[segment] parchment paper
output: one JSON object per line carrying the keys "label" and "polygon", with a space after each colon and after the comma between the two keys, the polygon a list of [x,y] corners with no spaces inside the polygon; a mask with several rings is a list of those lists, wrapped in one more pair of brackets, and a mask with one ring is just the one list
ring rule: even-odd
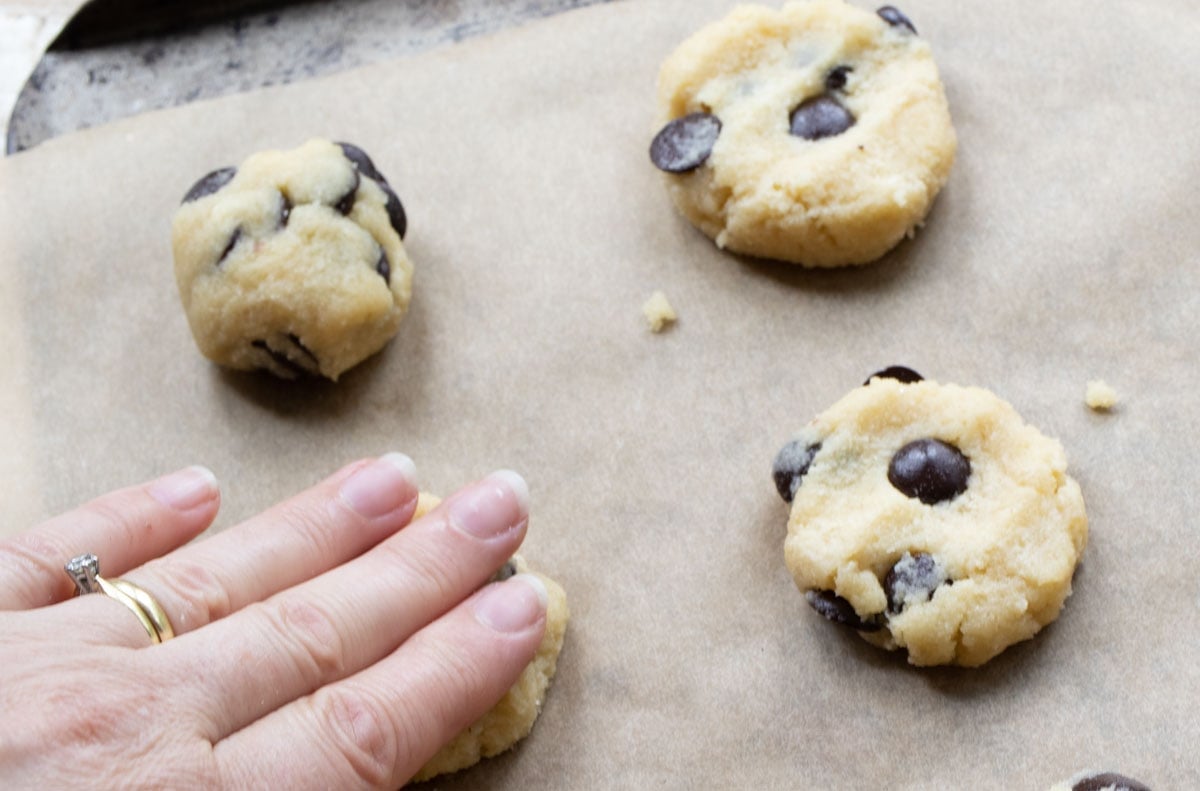
{"label": "parchment paper", "polygon": [[[210,465],[224,484],[219,530],[300,489],[349,459],[399,448],[416,458],[425,488],[443,492],[501,465],[524,472],[535,498],[527,555],[566,586],[574,613],[555,683],[534,734],[515,751],[436,786],[440,788],[1043,788],[1084,768],[1114,768],[1164,790],[1200,788],[1200,642],[1195,510],[1198,330],[1200,15],[1191,0],[971,4],[918,0],[903,7],[936,50],[960,138],[959,161],[924,231],[875,266],[820,273],[723,255],[675,214],[648,158],[657,63],[691,31],[726,11],[726,0],[641,0],[577,11],[491,38],[325,80],[168,111],[54,141],[0,164],[3,529],[10,532],[100,493],[195,461]],[[1040,635],[977,670],[917,670],[814,615],[795,588],[781,558],[787,515],[768,474],[774,453],[806,421],[878,368],[906,363],[933,379],[988,386],[1067,448],[1087,501],[1092,535],[1063,617]],[[395,342],[336,386],[223,373],[198,356],[178,304],[168,243],[170,213],[195,177],[266,147],[292,147],[314,134],[358,142],[397,186],[409,212],[408,248],[417,266],[415,303]],[[682,318],[663,336],[647,332],[639,306],[654,289],[664,289]],[[1081,403],[1087,379],[1106,378],[1124,397],[1114,414],[1093,414]]]}

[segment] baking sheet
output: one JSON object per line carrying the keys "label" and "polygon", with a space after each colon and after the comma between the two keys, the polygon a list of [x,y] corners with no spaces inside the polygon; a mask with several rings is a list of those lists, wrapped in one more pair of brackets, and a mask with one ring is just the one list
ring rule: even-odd
{"label": "baking sheet", "polygon": [[[1162,790],[1200,787],[1200,648],[1195,506],[1200,225],[1193,218],[1200,163],[1196,124],[1198,19],[1190,0],[992,4],[968,14],[950,0],[922,0],[903,7],[935,49],[960,139],[958,163],[924,230],[875,266],[817,273],[723,254],[676,216],[648,158],[657,64],[690,31],[725,12],[725,0],[639,0],[571,12],[515,31],[327,79],[165,111],[59,139],[0,163],[0,340],[3,350],[0,524],[9,532],[101,492],[193,462],[209,464],[224,484],[220,529],[315,481],[345,460],[398,448],[415,457],[425,488],[443,492],[501,465],[521,470],[532,486],[534,509],[526,553],[566,587],[574,614],[553,688],[535,733],[515,751],[441,783],[438,788],[1045,788],[1085,767],[1117,769]],[[794,587],[781,557],[787,511],[769,479],[773,453],[807,420],[879,367],[902,362],[935,379],[987,386],[1012,402],[1027,420],[1063,441],[1087,501],[1092,537],[1062,618],[979,670],[917,670],[814,615]],[[266,147],[292,147],[314,134],[362,145],[401,193],[411,220],[406,243],[417,268],[413,308],[392,345],[337,384],[291,384],[215,369],[196,353],[175,294],[168,241],[171,212],[197,176]],[[639,307],[654,289],[664,289],[681,321],[662,336],[647,332]],[[1093,414],[1081,403],[1087,379],[1106,378],[1124,397],[1114,414]]]}

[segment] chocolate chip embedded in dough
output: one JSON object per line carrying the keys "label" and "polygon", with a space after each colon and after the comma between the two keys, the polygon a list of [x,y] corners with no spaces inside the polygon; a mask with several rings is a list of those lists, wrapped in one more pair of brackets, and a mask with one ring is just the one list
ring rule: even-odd
{"label": "chocolate chip embedded in dough", "polygon": [[405,211],[401,202],[394,190],[386,183],[380,181],[379,185],[385,194],[386,198],[386,209],[390,223],[402,240],[407,230],[407,220]]}
{"label": "chocolate chip embedded in dough", "polygon": [[932,438],[925,438],[908,443],[895,453],[889,465],[888,478],[895,488],[907,496],[931,505],[949,500],[966,490],[971,468],[968,458],[955,446]]}
{"label": "chocolate chip embedded in dough", "polygon": [[186,193],[181,203],[187,203],[217,192],[234,178],[237,171],[235,167],[226,167],[211,172],[200,179]]}
{"label": "chocolate chip embedded in dough", "polygon": [[391,274],[390,264],[386,252],[381,247],[380,255],[375,268],[378,273],[382,276],[386,283],[390,284],[390,272]]}
{"label": "chocolate chip embedded in dough", "polygon": [[493,575],[492,580],[496,582],[502,582],[514,576],[517,572],[516,565],[514,561],[510,559]]}
{"label": "chocolate chip embedded in dough", "polygon": [[283,228],[287,226],[293,205],[286,195],[280,192],[281,204],[278,220],[278,227]]}
{"label": "chocolate chip embedded in dough", "polygon": [[906,384],[923,381],[924,377],[917,372],[909,368],[902,366],[891,366],[871,374],[863,384],[864,387],[870,384],[872,379],[879,378],[893,379]]}
{"label": "chocolate chip embedded in dough", "polygon": [[287,357],[287,355],[269,346],[265,340],[258,339],[251,342],[251,346],[264,352],[277,368],[273,368],[269,365],[261,365],[260,367],[275,375],[293,379],[304,375],[308,372],[304,368]]}
{"label": "chocolate chip embedded in dough", "polygon": [[827,619],[863,632],[873,632],[882,629],[881,624],[870,621],[865,621],[859,617],[850,602],[831,591],[822,591],[810,590],[805,594],[806,600],[812,608]]}
{"label": "chocolate chip embedded in dough", "polygon": [[911,21],[905,14],[895,7],[890,5],[881,7],[877,10],[877,14],[886,22],[893,27],[904,27],[914,34],[917,34],[917,30]]}
{"label": "chocolate chip embedded in dough", "polygon": [[234,229],[234,231],[229,240],[226,246],[217,260],[216,265],[219,267],[232,251],[241,237],[242,231],[240,227]]}
{"label": "chocolate chip embedded in dough", "polygon": [[1150,788],[1141,782],[1117,773],[1108,772],[1089,776],[1078,781],[1072,786],[1071,791],[1103,791],[1107,789],[1115,789],[1115,791],[1150,791]]}
{"label": "chocolate chip embedded in dough", "polygon": [[852,67],[844,65],[839,65],[831,70],[826,77],[825,86],[827,91],[837,91],[841,90],[845,87],[849,72],[854,71]]}
{"label": "chocolate chip embedded in dough", "polygon": [[808,445],[799,440],[793,440],[784,446],[778,453],[774,461],[772,473],[777,490],[786,503],[792,501],[803,477],[807,472],[815,456],[821,447],[820,443]]}
{"label": "chocolate chip embedded in dough", "polygon": [[358,172],[376,181],[385,193],[387,211],[390,223],[403,240],[407,227],[407,219],[402,203],[383,175],[379,172],[368,155],[360,148],[350,143],[341,142],[337,144]]}
{"label": "chocolate chip embedded in dough", "polygon": [[709,157],[721,131],[721,121],[715,116],[705,112],[695,112],[673,120],[664,126],[653,139],[650,148],[650,159],[655,166],[668,173],[685,173],[700,167]]}
{"label": "chocolate chip embedded in dough", "polygon": [[[317,375],[320,371],[319,362],[316,356],[301,340],[295,333],[288,333],[283,340],[276,340],[277,345],[263,339],[251,341],[251,346],[264,352],[274,366],[267,364],[259,366],[273,374],[293,379],[307,375]],[[284,346],[291,347],[285,351]]]}
{"label": "chocolate chip embedded in dough", "polygon": [[927,553],[919,552],[910,554],[906,552],[893,566],[886,576],[883,587],[888,601],[888,611],[894,613],[901,613],[907,604],[921,603],[929,600],[942,584],[953,584],[948,580],[944,570],[933,556]]}
{"label": "chocolate chip embedded in dough", "polygon": [[852,127],[855,123],[854,115],[831,96],[825,94],[803,101],[792,113],[790,119],[790,134],[806,139],[814,141],[838,135]]}
{"label": "chocolate chip embedded in dough", "polygon": [[341,148],[344,155],[355,167],[359,172],[376,181],[386,183],[386,180],[374,165],[370,157],[360,148],[352,144],[344,142],[335,143]]}
{"label": "chocolate chip embedded in dough", "polygon": [[356,199],[357,191],[361,181],[358,170],[353,170],[354,181],[349,191],[335,202],[334,207],[337,211],[343,215],[349,215],[353,208]]}
{"label": "chocolate chip embedded in dough", "polygon": [[316,356],[301,340],[295,333],[289,333],[285,336],[295,350],[299,351],[300,357],[298,364],[307,371],[314,374],[319,373],[319,363]]}

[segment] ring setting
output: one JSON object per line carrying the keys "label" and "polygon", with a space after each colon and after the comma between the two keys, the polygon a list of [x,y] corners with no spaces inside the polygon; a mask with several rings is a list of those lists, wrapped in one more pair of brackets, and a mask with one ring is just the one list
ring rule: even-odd
{"label": "ring setting", "polygon": [[100,593],[118,601],[129,609],[138,619],[153,643],[157,644],[174,637],[174,632],[166,613],[156,600],[144,589],[126,580],[120,579],[109,580],[99,575],[99,558],[90,552],[72,558],[64,567],[75,583],[78,595]]}
{"label": "ring setting", "polygon": [[74,557],[66,564],[65,569],[72,578],[76,585],[78,595],[100,592],[97,580],[99,573],[99,561],[96,555],[88,553]]}

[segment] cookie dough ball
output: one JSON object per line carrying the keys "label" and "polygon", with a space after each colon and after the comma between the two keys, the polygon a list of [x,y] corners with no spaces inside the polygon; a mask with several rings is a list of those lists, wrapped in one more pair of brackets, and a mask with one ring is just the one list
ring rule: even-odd
{"label": "cookie dough ball", "polygon": [[1054,785],[1050,791],[1150,791],[1149,787],[1138,781],[1120,774],[1111,772],[1095,773],[1085,772],[1065,782]]}
{"label": "cookie dough ball", "polygon": [[981,665],[1015,643],[1029,638],[1057,617],[1071,589],[1071,578],[1087,540],[1087,519],[1079,485],[1067,475],[1064,448],[1024,422],[1010,405],[984,389],[938,384],[900,367],[879,372],[816,418],[776,456],[773,473],[779,494],[791,505],[785,549],[786,564],[812,607],[827,618],[856,630],[868,641],[888,649],[904,648],[914,665]]}
{"label": "cookie dough ball", "polygon": [[[437,753],[412,779],[416,782],[469,767],[486,757],[492,757],[506,751],[529,734],[540,712],[545,695],[556,670],[557,659],[562,647],[569,614],[565,593],[557,583],[538,573],[549,594],[545,633],[534,658],[502,699],[480,719],[457,736]],[[494,575],[493,580],[502,580],[519,573],[532,573],[522,556],[515,555]],[[435,496],[421,492],[414,520],[433,509],[441,501]]]}
{"label": "cookie dough ball", "polygon": [[345,143],[313,140],[291,151],[266,151],[251,156],[238,168],[224,168],[206,175],[189,190],[173,219],[172,238],[176,279],[192,333],[203,355],[217,363],[238,370],[263,369],[283,378],[317,374],[336,380],[342,373],[382,348],[394,336],[410,302],[413,268],[402,242],[407,220],[399,198],[362,150]]}
{"label": "cookie dough ball", "polygon": [[681,212],[724,250],[816,267],[862,264],[877,259],[920,226],[947,178],[954,158],[956,139],[938,72],[929,47],[903,13],[887,5],[874,14],[834,0],[789,3],[779,10],[745,5],[687,39],[663,64],[659,76],[660,131],[651,145],[651,160],[664,172],[671,197]]}

